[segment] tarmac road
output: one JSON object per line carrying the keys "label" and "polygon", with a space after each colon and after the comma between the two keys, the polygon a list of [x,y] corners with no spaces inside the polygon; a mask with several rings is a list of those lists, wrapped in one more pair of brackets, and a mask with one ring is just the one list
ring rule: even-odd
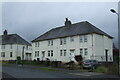
{"label": "tarmac road", "polygon": [[84,72],[71,70],[59,69],[58,70],[60,71],[53,71],[39,70],[35,69],[38,67],[29,66],[25,65],[27,66],[23,65],[25,66],[12,65],[10,66],[3,66],[2,68],[2,72],[9,75],[12,75],[8,77],[21,78],[119,78],[118,76],[114,75],[106,75],[102,73],[88,72]]}

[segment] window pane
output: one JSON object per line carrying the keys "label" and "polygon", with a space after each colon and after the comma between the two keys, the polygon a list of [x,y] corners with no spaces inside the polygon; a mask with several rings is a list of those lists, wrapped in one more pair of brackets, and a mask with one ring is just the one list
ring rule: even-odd
{"label": "window pane", "polygon": [[50,56],[50,51],[48,51],[48,56]]}
{"label": "window pane", "polygon": [[64,42],[65,45],[66,43],[66,38],[63,38]]}
{"label": "window pane", "polygon": [[12,57],[12,52],[10,52],[10,57]]}
{"label": "window pane", "polygon": [[51,56],[53,56],[53,50],[51,50]]}
{"label": "window pane", "polygon": [[51,40],[51,45],[53,45],[53,40]]}
{"label": "window pane", "polygon": [[84,50],[85,55],[87,55],[88,54],[87,49],[86,47]]}
{"label": "window pane", "polygon": [[83,49],[81,47],[80,52],[81,57],[83,54]]}
{"label": "window pane", "polygon": [[80,43],[83,42],[83,38],[82,40],[83,36],[80,36]]}
{"label": "window pane", "polygon": [[12,49],[12,43],[10,46],[10,49]]}
{"label": "window pane", "polygon": [[60,39],[60,45],[62,45],[62,39]]}
{"label": "window pane", "polygon": [[50,46],[50,40],[48,40],[48,46]]}
{"label": "window pane", "polygon": [[85,34],[84,38],[84,42],[87,42],[87,36]]}
{"label": "window pane", "polygon": [[66,56],[66,50],[64,50],[64,56]]}
{"label": "window pane", "polygon": [[70,41],[73,42],[74,41],[74,37],[72,37],[74,36],[70,37]]}
{"label": "window pane", "polygon": [[62,56],[62,50],[60,50],[60,56]]}

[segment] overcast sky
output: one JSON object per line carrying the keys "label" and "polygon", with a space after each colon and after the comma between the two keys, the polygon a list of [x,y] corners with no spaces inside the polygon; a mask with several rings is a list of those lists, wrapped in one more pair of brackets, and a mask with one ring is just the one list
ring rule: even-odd
{"label": "overcast sky", "polygon": [[83,21],[87,21],[94,25],[100,29],[107,33],[115,38],[114,41],[117,45],[117,15],[114,14],[110,12],[111,7],[117,11],[118,11],[118,3],[116,2],[73,2],[69,3],[55,2],[43,2],[4,2],[6,3],[2,3],[2,28],[3,30],[7,29],[8,31],[8,33],[13,34],[15,33],[21,36],[28,41],[31,41],[42,34],[51,29],[55,27],[63,26],[66,17],[70,19],[72,23],[75,23]]}

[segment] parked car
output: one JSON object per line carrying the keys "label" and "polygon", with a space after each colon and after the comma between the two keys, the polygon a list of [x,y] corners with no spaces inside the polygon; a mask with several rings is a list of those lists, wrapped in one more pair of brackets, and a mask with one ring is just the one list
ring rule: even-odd
{"label": "parked car", "polygon": [[99,66],[100,66],[101,63],[96,60],[84,60],[82,64],[83,65],[83,69],[93,69],[93,70],[97,68]]}

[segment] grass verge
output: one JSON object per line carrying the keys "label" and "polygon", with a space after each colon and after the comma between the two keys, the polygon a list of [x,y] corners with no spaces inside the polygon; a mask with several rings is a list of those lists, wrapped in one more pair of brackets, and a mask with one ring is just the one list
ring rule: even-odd
{"label": "grass verge", "polygon": [[48,68],[37,68],[37,70],[41,70],[52,71],[59,71],[59,70]]}

